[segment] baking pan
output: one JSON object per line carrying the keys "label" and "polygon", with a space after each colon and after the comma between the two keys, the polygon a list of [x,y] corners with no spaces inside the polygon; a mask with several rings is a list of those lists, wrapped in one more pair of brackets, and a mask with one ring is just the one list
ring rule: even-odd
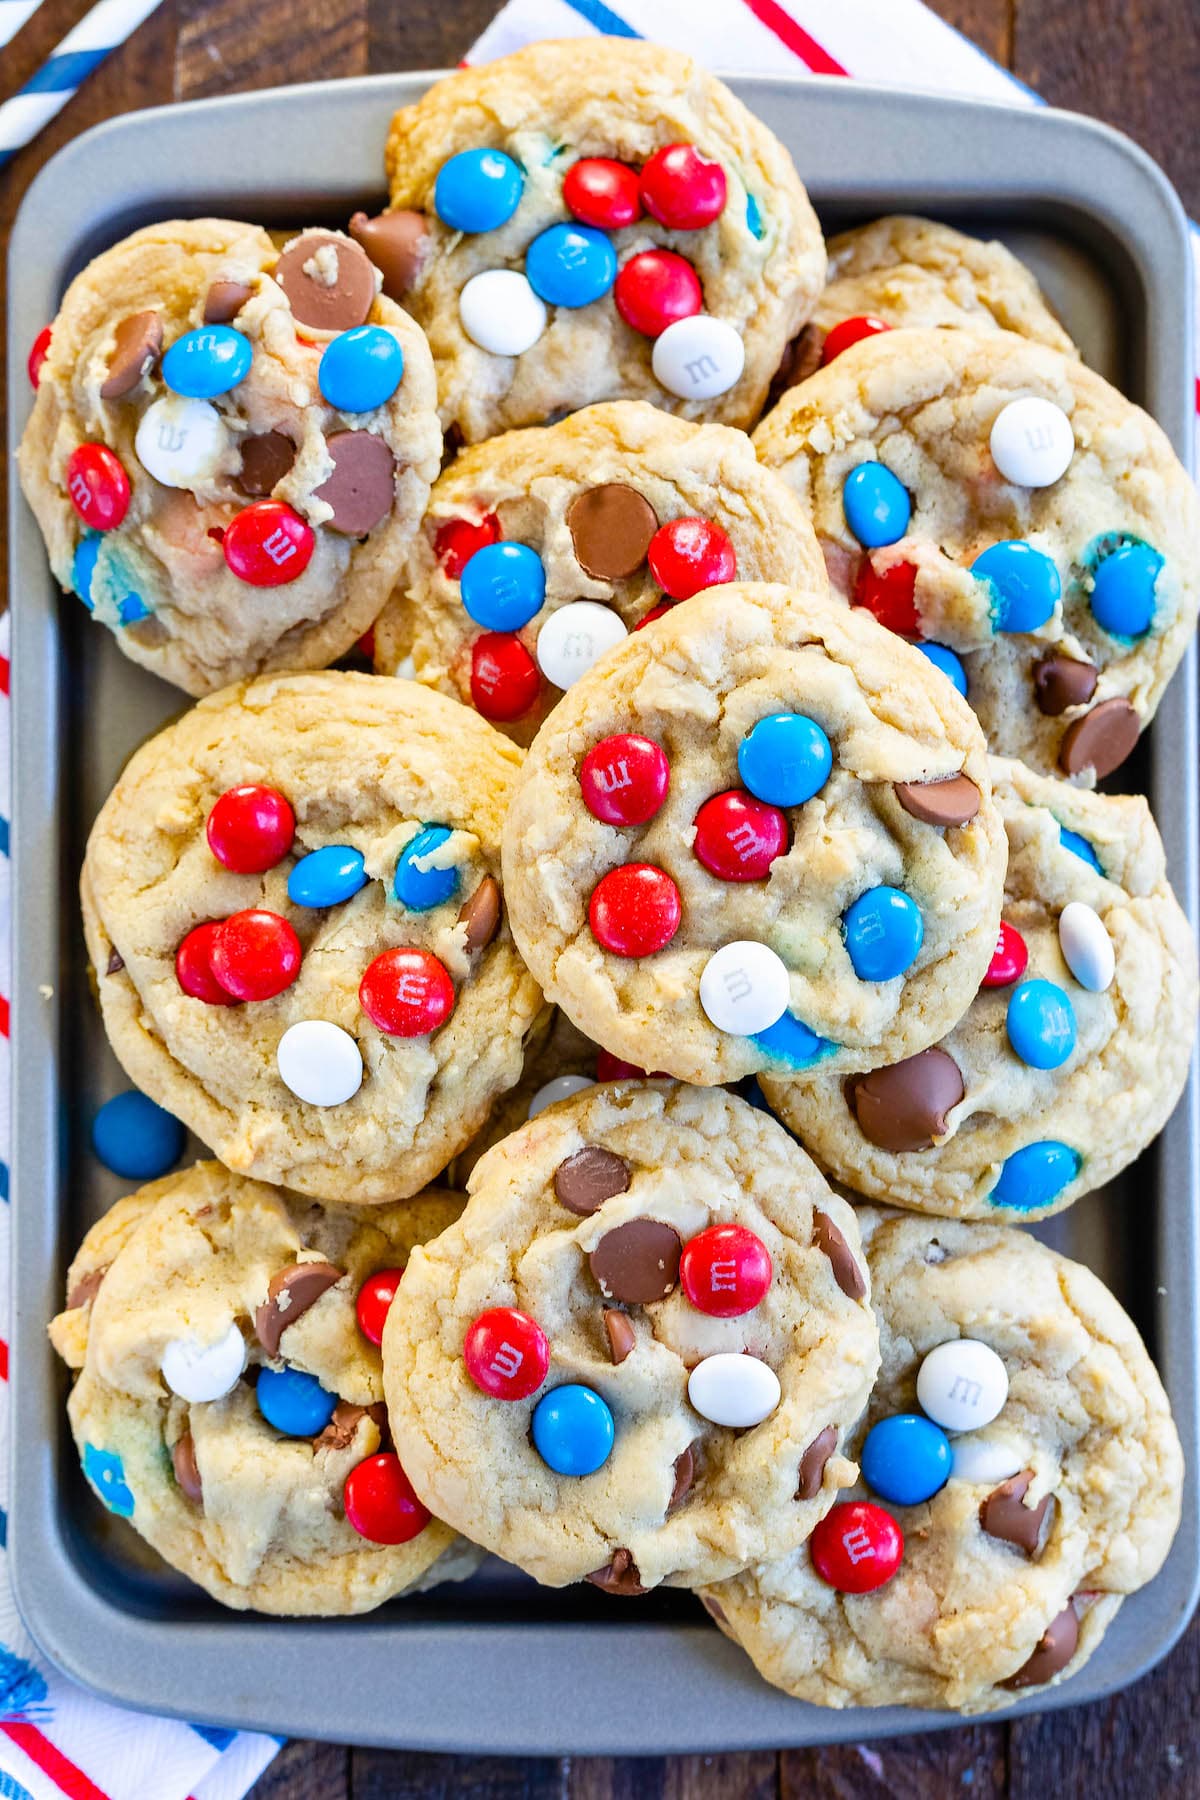
{"label": "baking pan", "polygon": [[[11,586],[15,623],[15,1278],[12,1565],[20,1611],[45,1652],[76,1680],[119,1703],[237,1726],[428,1750],[554,1754],[695,1752],[827,1742],[953,1724],[952,1716],[899,1710],[829,1712],[795,1702],[764,1684],[685,1593],[617,1603],[583,1586],[546,1591],[493,1561],[475,1578],[353,1622],[291,1622],[228,1613],[160,1564],[87,1494],[65,1424],[64,1373],[46,1344],[45,1322],[61,1303],[64,1268],[85,1227],[127,1186],[103,1171],[87,1148],[88,1123],[99,1101],[126,1084],[105,1044],[87,981],[75,886],[88,826],[131,748],[181,708],[181,696],[129,662],[52,581],[36,529],[13,484]],[[788,144],[828,229],[890,209],[921,211],[1003,238],[1032,263],[1088,360],[1157,416],[1185,462],[1191,456],[1190,254],[1185,220],[1167,180],[1143,154],[1112,130],[1074,116],[804,79],[735,79],[734,89]],[[383,140],[393,108],[416,99],[434,76],[413,74],[329,83],[167,108],[114,120],[67,145],[32,183],[13,233],[10,266],[10,446],[24,425],[26,349],[83,262],[132,228],[157,218],[219,212],[275,226],[343,222],[353,208],[381,200]],[[1097,1269],[1135,1317],[1164,1372],[1189,1466],[1182,1527],[1164,1572],[1124,1607],[1100,1649],[1075,1681],[1012,1707],[1009,1716],[1090,1700],[1135,1680],[1173,1644],[1191,1613],[1200,1579],[1197,1506],[1197,1087],[1194,1079],[1162,1139],[1112,1190],[1089,1197],[1044,1229],[1049,1240]],[[1196,921],[1197,769],[1196,664],[1190,652],[1123,783],[1151,793],[1181,899]]]}

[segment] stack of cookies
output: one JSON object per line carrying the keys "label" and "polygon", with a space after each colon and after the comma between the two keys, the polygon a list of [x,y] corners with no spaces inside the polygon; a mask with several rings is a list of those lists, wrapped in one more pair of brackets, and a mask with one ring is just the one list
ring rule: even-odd
{"label": "stack of cookies", "polygon": [[1159,1133],[1184,1087],[1197,1017],[1196,952],[1145,800],[1097,790],[1134,750],[1193,631],[1200,602],[1200,504],[1160,429],[1083,363],[1029,274],[1007,251],[919,218],[885,218],[826,243],[786,150],[727,90],[686,58],[634,42],[547,43],[439,83],[391,125],[388,210],[286,237],[216,218],[147,227],[99,256],[69,288],[42,359],[20,470],[56,573],[130,656],[198,701],[132,757],[93,826],[82,875],[83,920],[107,1036],[132,1081],[213,1153],[133,1192],[88,1231],[50,1334],[75,1377],[68,1406],[86,1477],[101,1501],[222,1603],[283,1614],[348,1614],[471,1572],[487,1550],[550,1586],[585,1581],[626,1604],[661,1584],[690,1589],[772,1683],[818,1704],[991,1708],[1078,1671],[1125,1598],[1160,1569],[1180,1518],[1182,1458],[1163,1388],[1132,1323],[1098,1279],[1021,1230],[1109,1182]]}

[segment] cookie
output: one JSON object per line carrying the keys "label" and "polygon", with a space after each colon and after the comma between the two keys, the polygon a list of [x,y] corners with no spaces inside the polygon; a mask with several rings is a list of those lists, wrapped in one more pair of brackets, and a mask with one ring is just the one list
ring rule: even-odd
{"label": "cookie", "polygon": [[460,453],[435,486],[402,586],[375,626],[376,668],[394,674],[410,654],[416,678],[472,706],[515,740],[527,744],[560,696],[607,649],[646,619],[702,588],[733,579],[783,581],[803,587],[824,586],[824,565],[807,517],[781,481],[758,462],[749,439],[726,426],[690,424],[642,403],[621,402],[590,407],[553,426],[511,433]]}
{"label": "cookie", "polygon": [[433,1190],[403,1205],[364,1211],[321,1208],[207,1162],[159,1181],[122,1200],[88,1233],[68,1273],[66,1309],[49,1326],[54,1346],[77,1376],[67,1407],[85,1476],[103,1505],[130,1524],[165,1560],[227,1606],[269,1613],[323,1615],[363,1612],[394,1596],[471,1574],[479,1555],[417,1502],[390,1444],[378,1346],[388,1297],[415,1246],[451,1224],[461,1207],[457,1198]]}
{"label": "cookie", "polygon": [[562,700],[529,751],[503,831],[503,862],[513,935],[536,980],[581,1030],[616,1056],[687,1081],[710,1085],[766,1070],[786,1080],[819,1064],[840,1073],[915,1054],[937,1040],[964,1011],[987,967],[998,928],[1005,851],[981,734],[971,712],[926,660],[868,618],[825,597],[772,585],[731,585],[696,597],[611,650]]}
{"label": "cookie", "polygon": [[756,448],[810,508],[836,593],[917,641],[969,698],[994,750],[1041,770],[1092,779],[1111,773],[1131,751],[1191,638],[1200,601],[1200,499],[1158,425],[1094,373],[1050,348],[1005,332],[909,331],[866,337],[785,397],[755,432]]}
{"label": "cookie", "polygon": [[[851,1442],[875,1499],[832,1511],[805,1548],[705,1591],[704,1602],[725,1633],[743,1646],[765,1678],[800,1699],[831,1707],[903,1705],[983,1712],[1010,1704],[1031,1689],[1068,1680],[1084,1665],[1125,1598],[1154,1577],[1165,1559],[1179,1521],[1183,1470],[1179,1442],[1160,1380],[1130,1319],[1093,1273],[1011,1227],[933,1221],[864,1209],[859,1213],[881,1334],[882,1366],[867,1413]],[[888,1576],[901,1537],[903,1558]]]}
{"label": "cookie", "polygon": [[91,829],[81,883],[85,930],[109,1040],[132,1081],[196,1132],[231,1169],[329,1201],[363,1203],[402,1199],[432,1180],[484,1124],[495,1102],[522,1074],[524,1039],[543,1009],[540,995],[512,944],[499,877],[499,835],[521,754],[480,718],[415,684],[350,672],[260,678],[204,701],[136,752]]}
{"label": "cookie", "polygon": [[808,323],[789,347],[776,378],[776,393],[805,379],[852,342],[883,328],[962,327],[977,331],[1005,330],[1046,344],[1072,357],[1079,352],[1048,306],[1031,271],[1000,242],[975,238],[944,224],[913,215],[889,215],[840,234],[827,242],[828,270],[827,282]]}
{"label": "cookie", "polygon": [[784,347],[807,317],[824,280],[825,257],[820,228],[786,149],[728,90],[685,55],[636,41],[611,37],[538,43],[490,64],[458,71],[394,116],[386,150],[391,210],[375,219],[356,214],[350,229],[377,259],[392,259],[391,291],[425,327],[438,369],[441,417],[448,436],[470,443],[608,399],[645,400],[681,416],[747,426],[757,417]]}
{"label": "cookie", "polygon": [[686,1586],[800,1543],[856,1473],[839,1451],[844,1429],[864,1403],[877,1366],[876,1335],[852,1209],[830,1192],[807,1158],[768,1117],[724,1092],[631,1083],[593,1087],[551,1107],[488,1153],[475,1167],[462,1220],[411,1260],[384,1329],[385,1386],[399,1455],[419,1494],[442,1518],[469,1526],[472,1538],[552,1587],[586,1579],[610,1594],[632,1596],[663,1583]]}
{"label": "cookie", "polygon": [[322,668],[345,653],[370,626],[394,583],[438,469],[441,444],[432,361],[419,325],[377,289],[380,277],[361,247],[340,233],[306,231],[279,250],[265,231],[248,224],[206,218],[145,227],[96,258],[70,285],[57,318],[18,458],[22,485],[44,535],[55,577],[110,629],[124,653],[195,696],[272,668]]}
{"label": "cookie", "polygon": [[1010,843],[1003,921],[992,965],[964,1018],[935,1046],[910,1059],[842,1080],[818,1074],[811,1082],[761,1081],[770,1103],[828,1173],[873,1198],[958,1218],[1044,1217],[1116,1177],[1160,1132],[1182,1092],[1196,1031],[1198,997],[1195,936],[1167,881],[1164,849],[1144,798],[1102,796],[1029,771],[1018,763],[992,759],[991,789]]}

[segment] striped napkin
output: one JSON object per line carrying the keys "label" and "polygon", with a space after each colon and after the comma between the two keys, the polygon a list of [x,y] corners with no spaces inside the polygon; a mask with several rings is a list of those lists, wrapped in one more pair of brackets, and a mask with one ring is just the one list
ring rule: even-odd
{"label": "striped napkin", "polygon": [[[240,1800],[276,1753],[278,1739],[132,1714],[88,1696],[54,1671],[34,1647],[16,1612],[6,1574],[4,1544],[8,1481],[7,1339],[10,1314],[8,1197],[9,1107],[10,877],[9,854],[9,619],[0,619],[0,1539],[0,1797],[10,1800]],[[694,53],[700,42],[708,65],[726,72],[776,74],[802,71],[941,90],[1023,105],[1041,104],[1037,96],[917,0],[716,0],[517,0],[509,0],[464,60],[490,61],[536,39],[599,34],[647,38]],[[1200,235],[1193,228],[1193,248],[1200,269]]]}

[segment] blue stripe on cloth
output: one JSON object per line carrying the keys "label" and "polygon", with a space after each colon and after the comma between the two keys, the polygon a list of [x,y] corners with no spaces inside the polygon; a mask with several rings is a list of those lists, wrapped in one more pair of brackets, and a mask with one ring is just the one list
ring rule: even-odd
{"label": "blue stripe on cloth", "polygon": [[74,90],[109,54],[113,46],[109,45],[93,50],[71,52],[53,57],[24,84],[18,93],[57,92]]}
{"label": "blue stripe on cloth", "polygon": [[602,34],[636,39],[642,35],[600,0],[566,0],[567,5]]}
{"label": "blue stripe on cloth", "polygon": [[14,1776],[0,1771],[0,1800],[34,1800],[28,1789],[21,1785]]}
{"label": "blue stripe on cloth", "polygon": [[7,1513],[0,1507],[0,1548],[7,1549]]}
{"label": "blue stripe on cloth", "polygon": [[10,855],[10,828],[8,819],[0,815],[0,854],[6,857]]}
{"label": "blue stripe on cloth", "polygon": [[9,1201],[9,1170],[7,1164],[0,1162],[0,1201]]}
{"label": "blue stripe on cloth", "polygon": [[192,1723],[190,1728],[213,1748],[219,1752],[226,1750],[233,1742],[237,1734],[234,1730]]}

